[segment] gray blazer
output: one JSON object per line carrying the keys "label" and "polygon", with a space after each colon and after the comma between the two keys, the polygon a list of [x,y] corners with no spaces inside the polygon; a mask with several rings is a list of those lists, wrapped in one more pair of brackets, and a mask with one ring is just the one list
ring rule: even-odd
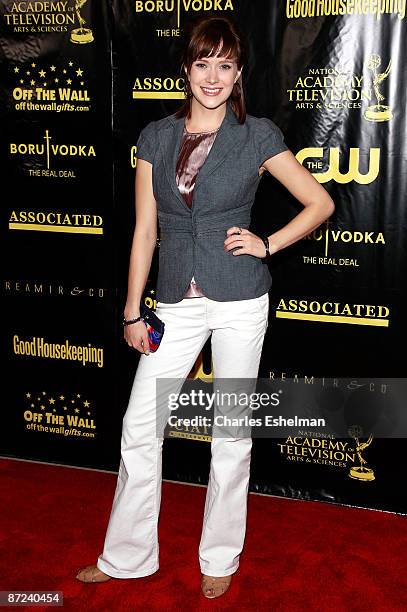
{"label": "gray blazer", "polygon": [[231,251],[224,251],[224,242],[227,229],[233,225],[249,228],[251,211],[260,178],[257,171],[265,160],[287,149],[280,128],[268,118],[258,118],[247,114],[245,122],[240,124],[228,101],[227,110],[212,147],[196,178],[191,210],[183,199],[176,182],[176,166],[185,118],[175,118],[174,114],[149,123],[141,132],[137,144],[137,157],[153,164],[153,190],[157,205],[160,233],[159,262],[156,295],[157,302],[175,303],[182,300],[193,276],[208,298],[218,301],[230,301],[254,298],[268,292],[273,280],[263,258],[245,254],[234,256]]}

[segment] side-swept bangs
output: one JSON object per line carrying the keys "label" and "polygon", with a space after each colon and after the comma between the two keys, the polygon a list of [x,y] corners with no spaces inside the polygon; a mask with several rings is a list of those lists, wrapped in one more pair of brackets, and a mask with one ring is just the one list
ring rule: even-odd
{"label": "side-swept bangs", "polygon": [[[186,29],[186,37],[181,66],[181,77],[186,79],[184,67],[189,75],[193,62],[206,57],[221,57],[236,62],[239,71],[247,60],[247,45],[242,33],[234,22],[228,16],[210,16],[204,15],[189,23]],[[230,99],[233,110],[241,123],[245,122],[246,112],[246,107],[243,90],[241,74],[233,88]],[[185,100],[181,107],[176,113],[176,117],[190,117],[191,107],[191,97],[186,96]]]}

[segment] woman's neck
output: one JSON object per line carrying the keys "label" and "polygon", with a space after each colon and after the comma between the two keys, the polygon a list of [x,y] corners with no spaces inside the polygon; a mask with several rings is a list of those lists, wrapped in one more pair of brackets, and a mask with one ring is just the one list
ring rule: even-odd
{"label": "woman's neck", "polygon": [[226,103],[218,109],[209,110],[203,108],[200,104],[200,108],[196,107],[192,101],[191,118],[184,120],[184,125],[187,132],[191,134],[204,133],[215,131],[219,128],[226,114]]}

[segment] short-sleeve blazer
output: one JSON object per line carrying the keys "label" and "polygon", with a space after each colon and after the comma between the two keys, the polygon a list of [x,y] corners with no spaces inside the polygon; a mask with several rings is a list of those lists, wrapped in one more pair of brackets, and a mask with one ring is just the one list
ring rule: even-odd
{"label": "short-sleeve blazer", "polygon": [[251,211],[260,178],[258,171],[264,161],[287,149],[281,129],[271,120],[247,115],[244,123],[240,124],[228,101],[226,112],[211,149],[196,178],[191,209],[187,205],[178,188],[176,180],[176,166],[185,119],[170,115],[147,124],[138,137],[136,157],[152,163],[153,191],[157,204],[157,210],[160,232],[159,263],[156,296],[158,302],[173,303],[182,300],[193,276],[208,298],[218,301],[230,301],[255,298],[267,292],[272,284],[272,278],[264,259],[246,254],[234,256],[232,251],[224,251],[224,243],[227,229],[234,225],[244,228],[249,228]]}

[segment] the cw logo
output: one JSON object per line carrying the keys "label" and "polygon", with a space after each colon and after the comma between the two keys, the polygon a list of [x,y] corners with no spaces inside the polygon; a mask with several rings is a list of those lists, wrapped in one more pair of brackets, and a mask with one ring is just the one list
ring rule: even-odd
{"label": "the cw logo", "polygon": [[[379,173],[380,159],[380,148],[370,148],[368,173],[362,174],[359,170],[359,148],[349,148],[349,170],[345,173],[341,173],[339,168],[340,164],[340,150],[336,147],[329,148],[329,167],[327,171],[312,173],[316,180],[323,183],[334,180],[338,183],[345,184],[354,181],[360,184],[368,184],[374,181],[377,177]],[[303,164],[304,160],[311,158],[322,158],[324,152],[322,147],[308,147],[297,153],[296,157],[299,162]]]}

